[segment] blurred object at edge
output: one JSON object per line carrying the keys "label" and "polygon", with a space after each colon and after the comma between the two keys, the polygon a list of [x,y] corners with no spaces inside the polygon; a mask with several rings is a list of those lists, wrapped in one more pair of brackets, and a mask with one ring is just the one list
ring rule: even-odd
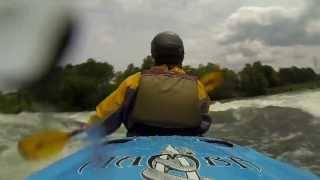
{"label": "blurred object at edge", "polygon": [[50,3],[47,1],[10,1],[6,2],[0,2],[0,77],[0,91],[14,91],[20,88],[37,84],[47,80],[55,65],[61,63],[65,52],[71,41],[71,35],[74,34],[75,26],[75,22],[68,8],[62,4],[54,3]]}

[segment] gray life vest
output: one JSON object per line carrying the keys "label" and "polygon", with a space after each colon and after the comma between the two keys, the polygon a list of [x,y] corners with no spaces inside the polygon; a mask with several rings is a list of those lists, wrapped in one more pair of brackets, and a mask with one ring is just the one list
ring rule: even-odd
{"label": "gray life vest", "polygon": [[129,118],[134,125],[135,123],[164,128],[196,128],[200,126],[202,120],[200,106],[200,101],[198,97],[197,78],[186,74],[179,74],[174,72],[155,69],[143,71],[140,81],[134,106]]}

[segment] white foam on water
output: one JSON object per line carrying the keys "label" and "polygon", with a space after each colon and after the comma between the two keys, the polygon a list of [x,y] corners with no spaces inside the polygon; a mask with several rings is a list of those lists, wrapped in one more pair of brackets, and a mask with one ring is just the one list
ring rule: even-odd
{"label": "white foam on water", "polygon": [[241,107],[249,107],[262,108],[264,107],[271,106],[288,107],[297,108],[305,111],[317,117],[320,117],[320,109],[319,111],[320,103],[320,90],[310,90],[308,91],[293,93],[283,94],[267,96],[255,98],[239,100],[223,103],[219,102],[215,102],[214,104],[210,106],[210,111],[225,111],[229,109],[237,109]]}
{"label": "white foam on water", "polygon": [[59,159],[60,159],[68,155],[82,147],[84,143],[78,142],[74,142],[67,145],[63,151],[58,155],[49,159],[38,161],[29,161],[25,160],[21,155],[20,157],[17,147],[17,142],[22,138],[29,134],[38,130],[45,129],[59,129],[63,130],[68,131],[78,128],[79,123],[72,121],[81,121],[89,116],[91,114],[88,112],[81,112],[79,113],[21,113],[17,115],[5,114],[0,114],[0,127],[2,128],[0,131],[0,168],[0,179],[6,179],[15,180],[24,179],[32,173],[45,167]]}
{"label": "white foam on water", "polygon": [[16,144],[14,144],[7,150],[1,153],[0,158],[1,156],[0,165],[1,169],[0,174],[1,179],[11,179],[13,180],[24,179],[29,175],[30,175],[34,172],[39,170],[64,157],[70,154],[80,147],[80,146],[76,147],[72,146],[73,150],[69,147],[68,147],[62,152],[57,156],[53,157],[49,159],[38,161],[28,161],[24,159],[23,158],[23,157],[19,155]]}
{"label": "white foam on water", "polygon": [[[69,131],[79,128],[80,124],[87,121],[92,112],[80,112],[74,113],[69,112],[65,113],[21,113],[17,115],[10,115],[0,114],[0,168],[0,179],[6,179],[15,180],[24,179],[33,172],[34,172],[43,168],[57,160],[69,155],[83,146],[81,142],[70,143],[63,151],[61,154],[51,159],[34,162],[30,162],[23,159],[19,154],[17,150],[17,144],[18,140],[35,131],[42,129],[49,129],[51,128]],[[310,91],[295,93],[275,95],[244,100],[238,100],[225,103],[221,103],[217,102],[209,108],[213,111],[224,111],[230,109],[238,109],[242,107],[262,107],[271,106],[292,107],[301,109],[314,115],[320,117],[320,112],[318,107],[320,107],[320,90],[313,90],[315,91]],[[111,137],[116,138],[125,137],[125,130],[123,127]],[[300,155],[300,152],[295,152],[295,155]],[[292,138],[293,134],[285,138]]]}
{"label": "white foam on water", "polygon": [[[24,179],[36,171],[46,167],[54,162],[67,156],[85,146],[85,143],[81,141],[76,141],[69,143],[60,154],[49,159],[38,161],[28,161],[19,155],[17,148],[17,142],[22,138],[36,131],[43,129],[57,129],[65,131],[71,131],[80,127],[80,122],[82,123],[87,122],[89,116],[94,112],[67,112],[65,113],[21,113],[17,115],[7,114],[0,114],[0,127],[3,127],[0,131],[0,168],[0,180],[4,179],[17,180]],[[118,131],[113,134],[110,138],[120,138],[125,136],[125,128],[121,127]]]}

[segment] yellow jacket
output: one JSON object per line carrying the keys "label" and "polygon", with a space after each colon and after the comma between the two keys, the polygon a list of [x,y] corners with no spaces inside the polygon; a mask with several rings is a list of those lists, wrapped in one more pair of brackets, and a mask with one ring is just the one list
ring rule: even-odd
{"label": "yellow jacket", "polygon": [[[108,119],[108,117],[119,110],[122,106],[125,101],[126,96],[128,89],[135,90],[138,88],[141,76],[140,72],[137,73],[132,75],[125,79],[116,90],[97,105],[95,114],[90,118],[89,123],[90,125],[103,120]],[[208,97],[207,92],[203,84],[198,80],[198,96],[200,101],[204,100],[209,98]],[[178,67],[173,68],[169,70],[174,72],[185,74],[184,70]],[[164,65],[159,67],[166,69],[167,71],[168,67]]]}

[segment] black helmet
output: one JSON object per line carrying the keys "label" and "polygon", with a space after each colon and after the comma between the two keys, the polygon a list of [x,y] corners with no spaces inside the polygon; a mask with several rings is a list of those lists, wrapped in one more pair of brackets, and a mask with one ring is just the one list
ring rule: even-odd
{"label": "black helmet", "polygon": [[152,56],[155,60],[155,64],[159,65],[164,64],[169,64],[178,65],[182,64],[182,63],[184,56],[184,48],[182,39],[175,33],[169,31],[165,31],[158,34],[154,37],[151,43],[151,52]]}

